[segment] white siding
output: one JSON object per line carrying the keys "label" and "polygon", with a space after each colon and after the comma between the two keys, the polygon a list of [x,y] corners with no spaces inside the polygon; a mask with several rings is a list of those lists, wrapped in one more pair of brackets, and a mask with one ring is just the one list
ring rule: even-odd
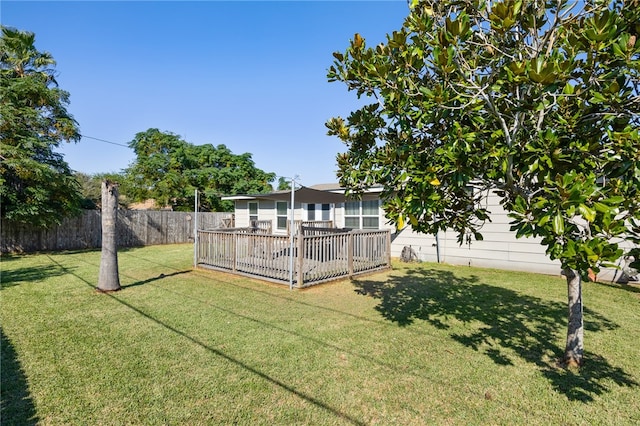
{"label": "white siding", "polygon": [[[272,227],[272,232],[275,234],[286,234],[287,230],[277,230],[277,218],[276,201],[270,200],[259,199],[255,200],[236,200],[235,205],[235,226],[239,228],[250,227],[248,202],[258,202],[258,220],[266,220],[271,221]],[[294,220],[302,220],[307,217],[301,203],[295,203]],[[287,215],[289,219],[290,210],[288,208]],[[291,202],[287,202],[288,207]]]}
{"label": "white siding", "polygon": [[[490,212],[491,222],[486,222],[480,231],[485,239],[481,241],[474,241],[470,244],[463,243],[461,246],[456,240],[457,236],[454,232],[441,232],[438,236],[440,261],[444,263],[543,273],[556,275],[560,273],[560,261],[550,261],[545,252],[545,248],[540,243],[541,238],[527,238],[515,239],[515,232],[510,231],[510,219],[499,204],[497,195],[492,194],[485,198],[484,205]],[[420,260],[433,262],[438,261],[435,236],[415,233],[410,226],[392,236],[392,257],[399,257],[404,246],[411,246]]]}
{"label": "white siding", "polygon": [[[440,232],[437,242],[435,236],[416,233],[409,226],[396,233],[394,226],[389,224],[382,208],[379,208],[379,229],[392,229],[391,256],[400,257],[403,247],[408,246],[415,251],[420,261],[438,262],[437,243],[439,247],[439,260],[444,263],[460,265],[486,267],[508,270],[515,270],[556,275],[560,274],[560,262],[550,260],[546,254],[540,238],[515,238],[515,232],[510,230],[510,219],[499,203],[499,197],[492,193],[484,199],[483,204],[490,212],[491,221],[485,223],[480,231],[485,239],[481,241],[474,241],[470,244],[459,245],[454,232]],[[266,200],[257,200],[259,204],[259,220],[271,220],[274,233],[286,233],[276,229],[276,205],[274,201]],[[235,218],[237,227],[249,227],[249,214],[247,200],[236,200]],[[337,228],[345,228],[344,203],[331,204],[331,216]],[[305,205],[296,202],[294,216],[295,220],[307,220]],[[613,280],[615,270],[608,269],[599,272],[599,281]]]}
{"label": "white siding", "polygon": [[244,228],[249,226],[249,217],[248,202],[245,200],[235,200],[235,227]]}

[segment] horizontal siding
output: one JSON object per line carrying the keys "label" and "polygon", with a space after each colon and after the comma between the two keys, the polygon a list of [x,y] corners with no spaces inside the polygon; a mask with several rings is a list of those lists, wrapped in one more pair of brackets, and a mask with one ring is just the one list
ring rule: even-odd
{"label": "horizontal siding", "polygon": [[[461,245],[457,242],[457,235],[452,232],[440,232],[439,238],[440,262],[462,265],[553,274],[560,274],[560,263],[549,259],[545,252],[545,248],[540,244],[541,238],[527,238],[515,239],[515,232],[510,230],[512,220],[499,203],[499,198],[492,194],[482,200],[482,205],[490,211],[491,221],[487,221],[481,228],[480,232],[483,236],[483,240]],[[392,256],[400,257],[403,247],[410,246],[416,253],[419,260],[426,261],[438,261],[436,239],[433,235],[428,235],[416,233],[409,227],[392,236]]]}
{"label": "horizontal siding", "polygon": [[[511,270],[517,270],[555,274],[559,273],[560,262],[550,260],[545,253],[545,248],[539,244],[539,239],[529,239],[525,238],[517,240],[514,233],[505,228],[503,233],[494,233],[494,240],[490,239],[491,235],[484,234],[485,239],[481,241],[474,241],[470,244],[459,245],[454,234],[450,232],[439,234],[440,261],[444,263],[479,266]],[[434,236],[416,233],[409,227],[392,237],[392,257],[400,257],[403,247],[408,246],[414,250],[418,258],[423,261],[437,261],[437,255],[436,240]]]}

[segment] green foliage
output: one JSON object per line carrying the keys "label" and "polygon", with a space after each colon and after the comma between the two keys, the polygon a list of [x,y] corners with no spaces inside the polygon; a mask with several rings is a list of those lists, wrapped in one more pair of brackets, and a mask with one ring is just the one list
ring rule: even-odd
{"label": "green foliage", "polygon": [[31,33],[3,27],[0,42],[0,138],[1,147],[0,170],[0,200],[2,217],[17,222],[28,223],[39,226],[48,226],[60,222],[64,216],[77,212],[81,201],[78,183],[61,154],[53,151],[64,141],[79,141],[78,125],[66,109],[69,102],[69,94],[57,87],[52,67],[56,64],[49,53],[38,52],[34,47],[35,35]]}
{"label": "green foliage", "polygon": [[494,1],[480,0],[443,1],[415,1],[401,29],[387,36],[387,42],[372,48],[357,33],[345,53],[334,53],[335,60],[328,73],[328,81],[342,81],[359,95],[376,100],[354,112],[346,119],[338,117],[327,121],[329,133],[345,141],[349,151],[338,156],[340,183],[356,193],[375,183],[384,184],[385,209],[389,218],[398,225],[408,218],[416,230],[430,233],[453,228],[461,240],[476,237],[488,213],[478,202],[489,191],[496,191],[513,220],[512,229],[520,236],[540,236],[551,258],[561,260],[563,266],[585,272],[603,266],[622,255],[617,243],[621,237],[638,243],[640,235],[630,224],[640,219],[640,41],[640,9],[638,1],[552,2],[517,0]]}
{"label": "green foliage", "polygon": [[133,200],[140,201],[153,198],[159,206],[171,205],[174,210],[191,211],[194,206],[195,188],[200,192],[200,210],[205,211],[232,211],[234,203],[219,200],[221,195],[267,192],[271,190],[270,182],[275,179],[275,175],[256,168],[249,153],[235,155],[225,145],[193,145],[168,132],[162,132],[157,129],[149,129],[145,132],[138,133],[129,145],[135,152],[137,157],[133,164],[125,170],[124,190]]}
{"label": "green foliage", "polygon": [[291,183],[288,181],[283,177],[279,177],[278,181],[277,190],[290,190],[291,188]]}
{"label": "green foliage", "polygon": [[[118,183],[126,181],[123,174],[113,173],[103,173],[88,175],[83,173],[77,172],[75,176],[79,183],[81,188],[81,193],[83,198],[81,205],[83,209],[101,209],[102,195],[101,187],[102,181],[107,180]],[[119,194],[118,199],[119,208],[124,209],[128,208],[128,202],[129,198],[123,190],[123,186],[121,184],[118,189]],[[124,186],[125,192],[126,190],[126,186]]]}

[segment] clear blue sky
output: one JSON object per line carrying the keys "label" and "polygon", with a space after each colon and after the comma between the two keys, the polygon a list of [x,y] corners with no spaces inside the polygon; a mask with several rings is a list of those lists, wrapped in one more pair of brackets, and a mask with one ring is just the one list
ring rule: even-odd
{"label": "clear blue sky", "polygon": [[[346,148],[337,138],[326,136],[325,121],[332,116],[345,116],[362,102],[341,83],[327,83],[326,72],[333,60],[332,52],[345,50],[354,33],[359,32],[371,46],[385,40],[385,35],[400,28],[408,9],[406,0],[370,1],[210,1],[188,2],[146,1],[105,2],[4,1],[0,3],[1,24],[36,33],[36,48],[51,53],[56,60],[59,86],[71,94],[69,110],[78,122],[83,135],[126,145],[139,132],[153,128],[176,133],[192,144],[224,144],[237,154],[250,152],[258,168],[284,176],[299,175],[304,185],[336,181],[336,154]],[[83,173],[120,172],[135,159],[129,148],[84,138],[78,143],[64,146],[61,151],[72,168]]]}

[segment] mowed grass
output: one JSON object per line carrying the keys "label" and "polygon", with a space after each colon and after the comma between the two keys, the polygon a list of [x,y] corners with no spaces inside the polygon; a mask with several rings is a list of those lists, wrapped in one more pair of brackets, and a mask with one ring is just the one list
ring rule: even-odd
{"label": "mowed grass", "polygon": [[121,250],[119,256],[122,291],[108,295],[94,292],[100,261],[100,251],[8,256],[2,257],[2,424],[84,425],[159,424],[319,425],[524,424],[640,424],[640,293],[636,287],[586,283],[584,289],[586,328],[586,365],[579,371],[568,371],[556,366],[564,345],[566,325],[566,284],[560,277],[430,264],[394,264],[394,271],[321,285],[302,291],[221,273],[192,269],[193,250],[189,244]]}

